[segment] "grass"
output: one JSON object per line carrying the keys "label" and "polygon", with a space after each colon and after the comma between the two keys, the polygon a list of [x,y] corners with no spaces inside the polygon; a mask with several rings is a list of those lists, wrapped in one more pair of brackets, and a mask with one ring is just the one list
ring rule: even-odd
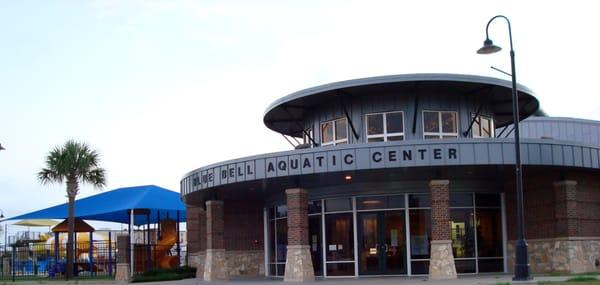
{"label": "grass", "polygon": [[[578,276],[576,276],[565,281],[557,282],[540,282],[537,284],[542,285],[600,285],[600,280],[593,276],[587,275],[578,274]],[[596,275],[598,274],[593,274]]]}

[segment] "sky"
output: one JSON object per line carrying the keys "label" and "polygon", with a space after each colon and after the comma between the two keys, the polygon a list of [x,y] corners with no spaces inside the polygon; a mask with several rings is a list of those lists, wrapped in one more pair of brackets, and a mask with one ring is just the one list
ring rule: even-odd
{"label": "sky", "polygon": [[277,99],[299,90],[336,81],[383,75],[415,73],[450,73],[471,74],[511,79],[489,67],[510,71],[508,31],[505,21],[495,20],[490,27],[490,38],[505,49],[500,53],[482,56],[475,53],[485,38],[485,26],[493,15],[502,14],[511,19],[518,82],[532,89],[548,115],[600,120],[600,95],[597,88],[600,60],[598,30],[600,23],[594,1],[296,1],[144,1],[134,0],[40,1],[0,1],[0,143],[7,149],[0,152],[0,209],[8,217],[66,202],[65,184],[41,185],[35,175],[44,165],[45,157],[52,148],[72,139],[88,143],[101,154],[101,166],[107,170],[107,185],[102,191],[82,184],[79,198],[122,187],[153,184],[179,192],[179,181],[187,172],[212,163],[246,156],[292,149],[282,136],[264,127],[262,117],[267,106]]}

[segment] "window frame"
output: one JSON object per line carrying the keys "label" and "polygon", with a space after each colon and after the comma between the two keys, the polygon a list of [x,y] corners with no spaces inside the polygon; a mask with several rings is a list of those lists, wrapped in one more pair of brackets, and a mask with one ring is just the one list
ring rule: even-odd
{"label": "window frame", "polygon": [[[369,139],[379,138],[383,138],[384,143],[388,141],[388,137],[402,137],[401,141],[405,140],[405,124],[404,111],[389,111],[387,112],[378,112],[365,114],[365,133],[366,143],[370,143]],[[373,115],[383,115],[383,134],[369,135],[368,132],[368,116]],[[387,114],[391,114],[393,113],[401,113],[402,121],[402,132],[388,133],[387,128]]]}
{"label": "window frame", "polygon": [[[459,120],[458,111],[440,110],[422,110],[422,124],[423,138],[424,140],[437,139],[447,139],[460,138],[459,129]],[[438,132],[425,132],[425,118],[424,114],[427,112],[436,113],[438,114]],[[442,115],[444,113],[454,113],[456,118],[455,123],[455,127],[456,133],[449,133],[443,132]],[[437,138],[426,138],[426,136],[437,136]]]}
{"label": "window frame", "polygon": [[[495,136],[495,123],[492,116],[482,115],[481,114],[477,116],[475,115],[477,114],[473,114],[472,113],[471,118],[473,121],[473,125],[471,129],[471,134],[472,138],[494,138]],[[484,118],[490,121],[490,137],[482,136],[482,131],[481,118]],[[476,136],[474,129],[475,131],[476,122],[477,124],[480,135]]]}
{"label": "window frame", "polygon": [[[333,146],[344,143],[347,144],[349,143],[348,139],[349,133],[348,126],[348,122],[347,118],[343,117],[342,117],[340,118],[339,118],[322,122],[319,124],[320,128],[320,136],[321,146],[328,146],[332,145]],[[345,122],[346,128],[346,138],[342,139],[337,139],[336,130],[336,122],[342,120],[346,121]],[[331,122],[332,126],[332,137],[333,137],[332,141],[326,142],[323,141],[323,125]]]}

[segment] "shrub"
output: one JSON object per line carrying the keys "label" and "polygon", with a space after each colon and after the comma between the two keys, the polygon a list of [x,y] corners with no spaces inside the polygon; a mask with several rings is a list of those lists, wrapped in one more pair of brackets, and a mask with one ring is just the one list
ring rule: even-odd
{"label": "shrub", "polygon": [[196,268],[187,266],[184,266],[171,269],[153,269],[147,270],[140,274],[134,276],[131,281],[132,283],[141,282],[165,281],[172,280],[179,280],[187,278],[195,278],[196,272]]}

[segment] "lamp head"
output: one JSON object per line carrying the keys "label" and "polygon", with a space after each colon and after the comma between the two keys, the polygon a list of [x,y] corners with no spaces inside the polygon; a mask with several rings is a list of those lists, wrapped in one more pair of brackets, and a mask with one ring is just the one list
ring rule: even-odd
{"label": "lamp head", "polygon": [[489,54],[497,52],[501,50],[501,47],[494,45],[492,41],[488,38],[487,37],[485,41],[484,42],[484,46],[477,50],[478,55],[479,54]]}
{"label": "lamp head", "polygon": [[0,219],[4,219],[6,217],[3,215],[3,211],[0,210]]}

